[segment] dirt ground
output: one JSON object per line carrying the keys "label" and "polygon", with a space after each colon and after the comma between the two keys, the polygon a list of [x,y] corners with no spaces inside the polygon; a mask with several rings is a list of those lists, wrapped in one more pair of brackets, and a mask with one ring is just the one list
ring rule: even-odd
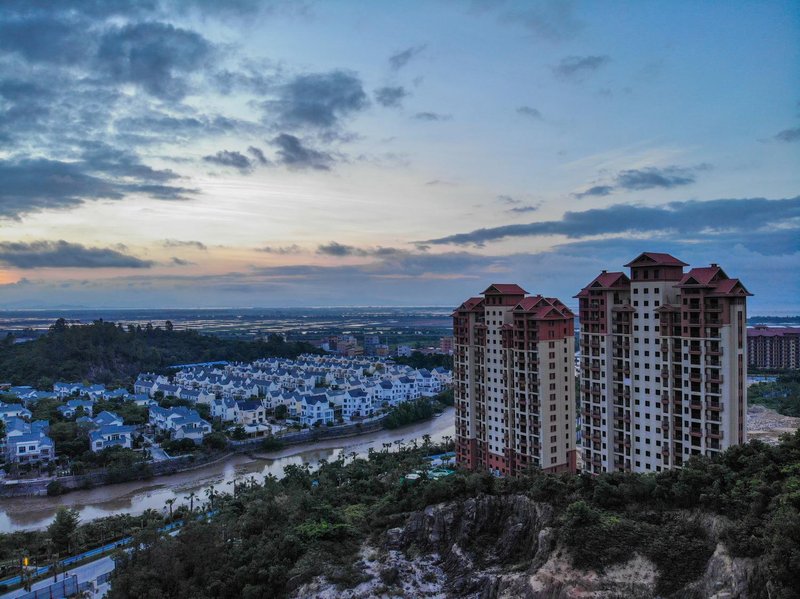
{"label": "dirt ground", "polygon": [[773,444],[777,444],[780,436],[785,433],[791,433],[800,427],[800,418],[780,415],[775,411],[760,405],[752,405],[748,407],[747,416],[747,432],[749,440],[758,439],[766,443]]}

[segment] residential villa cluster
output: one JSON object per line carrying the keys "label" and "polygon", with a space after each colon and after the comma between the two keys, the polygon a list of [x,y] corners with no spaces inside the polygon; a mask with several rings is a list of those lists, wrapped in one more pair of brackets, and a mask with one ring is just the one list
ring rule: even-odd
{"label": "residential villa cluster", "polygon": [[[106,389],[104,385],[57,382],[51,391],[40,391],[28,386],[2,386],[2,393],[18,398],[20,403],[0,403],[0,418],[6,427],[1,449],[6,461],[11,464],[44,465],[55,459],[55,444],[48,435],[49,421],[32,421],[31,407],[40,400],[55,398],[62,402],[57,409],[62,419],[76,421],[88,435],[91,450],[97,452],[116,446],[132,448],[135,434],[147,430],[162,439],[188,439],[199,444],[213,429],[211,421],[217,421],[223,429],[243,428],[247,437],[261,437],[285,428],[286,423],[307,427],[359,422],[375,416],[385,409],[416,398],[436,396],[452,384],[452,373],[444,368],[416,369],[386,361],[330,356],[302,355],[295,360],[270,358],[248,364],[223,362],[182,366],[173,376],[142,374],[136,379],[132,393],[125,389]],[[148,409],[148,427],[127,426],[121,417],[109,411],[96,412],[96,403],[102,400],[117,400],[134,403]],[[202,405],[208,406],[209,419],[202,418],[197,408]],[[175,399],[184,400],[180,406],[165,407],[161,403],[174,404]],[[279,413],[285,426],[275,425],[275,418]]]}
{"label": "residential villa cluster", "polygon": [[[152,398],[159,394],[209,405],[212,418],[243,427],[248,436],[261,436],[275,430],[268,422],[268,415],[282,408],[288,416],[309,427],[332,424],[336,422],[355,422],[374,416],[380,409],[418,398],[435,396],[451,385],[452,373],[444,368],[429,370],[360,358],[302,355],[296,360],[270,358],[247,364],[214,364],[192,365],[183,368],[172,377],[144,374],[139,376],[134,386],[135,394]],[[175,407],[171,412],[160,409],[150,411],[151,424],[160,428],[172,418],[186,418],[187,414],[175,415]]]}
{"label": "residential villa cluster", "polygon": [[[668,254],[645,252],[626,265],[630,273],[603,271],[577,294],[580,313],[579,348],[574,337],[574,315],[559,299],[529,294],[514,284],[493,284],[478,297],[469,298],[453,314],[455,340],[454,363],[454,392],[458,461],[467,467],[511,475],[532,466],[553,472],[656,472],[682,466],[692,455],[712,455],[746,441],[748,340],[746,317],[747,288],[716,264],[683,271],[687,264]],[[573,364],[579,358],[578,386]],[[576,415],[576,386],[581,413]]]}

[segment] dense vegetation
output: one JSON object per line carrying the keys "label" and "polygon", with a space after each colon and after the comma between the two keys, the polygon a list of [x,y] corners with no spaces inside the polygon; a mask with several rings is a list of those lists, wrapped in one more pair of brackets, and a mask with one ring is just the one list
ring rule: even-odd
{"label": "dense vegetation", "polygon": [[4,578],[19,574],[19,558],[21,553],[28,557],[32,563],[42,565],[49,563],[56,554],[63,556],[95,548],[124,537],[149,526],[163,526],[164,518],[159,514],[150,510],[139,516],[132,516],[125,514],[110,516],[79,524],[77,512],[61,506],[58,511],[52,524],[46,530],[30,531],[22,531],[0,534],[0,577]]}
{"label": "dense vegetation", "polygon": [[753,404],[759,404],[775,410],[779,413],[787,416],[800,417],[800,371],[788,371],[779,375],[775,382],[764,382],[751,385],[748,389],[748,403]]}
{"label": "dense vegetation", "polygon": [[420,397],[414,400],[403,402],[394,407],[390,410],[383,423],[385,428],[390,429],[395,429],[399,427],[433,418],[436,414],[441,412],[444,407],[453,405],[453,394],[452,390],[447,390],[432,398],[426,397]]}
{"label": "dense vegetation", "polygon": [[[423,464],[423,456],[434,448],[406,448],[397,453],[373,453],[369,459],[341,459],[321,466],[316,474],[301,466],[288,467],[285,478],[240,487],[236,497],[225,495],[217,498],[217,515],[209,521],[191,524],[178,537],[160,537],[122,557],[114,575],[111,597],[119,599],[169,597],[224,598],[281,596],[321,573],[341,586],[351,586],[364,579],[356,555],[363,541],[393,527],[402,525],[409,513],[437,503],[484,495],[524,495],[535,501],[549,503],[557,510],[559,541],[578,567],[600,569],[626,560],[638,551],[659,566],[658,593],[668,595],[698,577],[714,549],[706,516],[716,515],[716,527],[732,555],[754,557],[756,565],[748,593],[755,598],[787,599],[797,595],[800,560],[800,432],[773,447],[757,442],[733,448],[716,459],[694,458],[681,470],[645,475],[612,474],[599,476],[547,475],[537,471],[515,479],[497,479],[482,473],[459,472],[443,479],[403,483],[400,477]],[[492,539],[481,538],[466,550],[480,552]],[[501,564],[514,569],[533,556],[514,555],[515,563]]]}
{"label": "dense vegetation", "polygon": [[11,334],[0,343],[0,381],[16,384],[30,384],[42,389],[52,388],[54,382],[60,380],[75,381],[88,380],[98,383],[126,386],[131,384],[138,373],[150,371],[163,372],[171,365],[219,360],[236,361],[249,361],[266,357],[294,358],[303,353],[319,353],[312,345],[302,342],[285,342],[280,336],[271,336],[265,341],[248,341],[225,339],[188,330],[175,331],[169,322],[165,328],[149,326],[127,326],[99,320],[89,325],[68,325],[60,318],[46,334],[33,341],[16,344]]}
{"label": "dense vegetation", "polygon": [[453,359],[451,355],[437,354],[424,354],[420,352],[414,352],[408,357],[397,357],[391,358],[398,364],[407,365],[419,370],[423,368],[430,370],[439,367],[443,367],[451,371],[453,367]]}

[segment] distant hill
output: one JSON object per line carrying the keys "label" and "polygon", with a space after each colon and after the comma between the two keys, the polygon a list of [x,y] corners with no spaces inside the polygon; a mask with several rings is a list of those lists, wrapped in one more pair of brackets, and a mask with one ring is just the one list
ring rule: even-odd
{"label": "distant hill", "polygon": [[795,316],[749,316],[747,319],[747,324],[751,326],[759,324],[777,324],[781,325],[796,324],[800,324],[800,315]]}
{"label": "distant hill", "polygon": [[165,328],[148,326],[127,326],[98,320],[89,325],[68,325],[64,319],[58,319],[47,334],[26,343],[15,343],[15,337],[10,334],[0,343],[0,381],[17,385],[28,384],[47,390],[56,380],[85,381],[124,386],[131,384],[139,372],[148,371],[165,371],[170,365],[218,360],[237,361],[249,361],[266,357],[280,357],[293,358],[303,353],[319,353],[315,346],[302,342],[286,342],[278,336],[271,336],[267,341],[247,341],[226,339],[189,330],[175,331],[168,321]]}

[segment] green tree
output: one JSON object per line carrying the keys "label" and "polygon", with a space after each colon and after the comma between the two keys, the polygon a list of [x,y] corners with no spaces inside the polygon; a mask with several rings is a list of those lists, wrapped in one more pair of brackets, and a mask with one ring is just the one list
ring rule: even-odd
{"label": "green tree", "polygon": [[57,552],[71,551],[75,533],[78,526],[79,520],[78,511],[61,506],[57,511],[53,521],[48,528],[48,533]]}

